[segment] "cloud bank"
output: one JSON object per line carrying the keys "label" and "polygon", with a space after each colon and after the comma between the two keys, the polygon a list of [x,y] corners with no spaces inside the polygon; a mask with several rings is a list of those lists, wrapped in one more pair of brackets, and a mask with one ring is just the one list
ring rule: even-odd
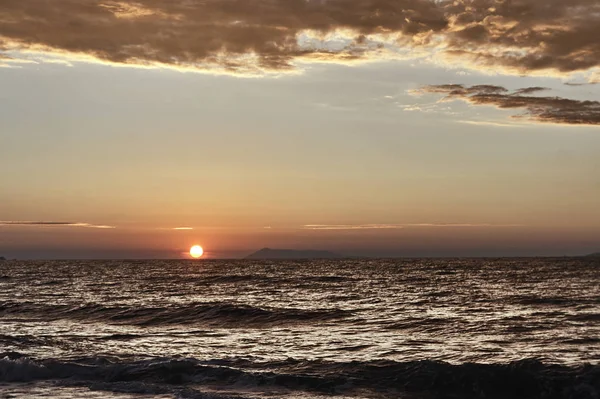
{"label": "cloud bank", "polygon": [[537,96],[531,96],[548,89],[541,87],[529,87],[510,92],[504,87],[488,85],[479,85],[468,87],[458,84],[451,84],[447,85],[437,85],[427,86],[415,91],[416,94],[431,93],[445,95],[445,100],[459,99],[474,105],[485,105],[494,106],[501,109],[522,109],[525,113],[514,117],[519,118],[528,118],[536,122],[579,125],[600,125],[600,101],[587,101],[568,99],[559,97]]}
{"label": "cloud bank", "polygon": [[428,54],[445,61],[490,71],[501,71],[522,74],[538,72],[562,74],[578,71],[591,71],[600,66],[600,3],[596,0],[201,0],[150,0],[128,1],[98,0],[3,0],[0,9],[0,52],[44,51],[113,63],[141,66],[157,65],[200,70],[216,68],[234,73],[294,70],[298,61],[333,62],[355,62],[394,56],[401,49],[413,54]]}

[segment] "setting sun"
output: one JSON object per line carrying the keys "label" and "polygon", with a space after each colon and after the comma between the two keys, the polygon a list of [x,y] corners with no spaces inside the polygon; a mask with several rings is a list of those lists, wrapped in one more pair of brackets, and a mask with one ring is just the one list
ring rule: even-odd
{"label": "setting sun", "polygon": [[204,252],[202,247],[198,245],[195,245],[191,247],[190,251],[190,255],[194,258],[201,258]]}

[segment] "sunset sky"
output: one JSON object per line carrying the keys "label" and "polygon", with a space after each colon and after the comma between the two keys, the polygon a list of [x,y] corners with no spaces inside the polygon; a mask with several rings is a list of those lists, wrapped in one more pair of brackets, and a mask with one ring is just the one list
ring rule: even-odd
{"label": "sunset sky", "polygon": [[350,255],[414,256],[578,255],[600,250],[600,8],[598,0],[146,0],[134,1],[66,0],[2,0],[0,12],[0,256],[24,258],[182,258],[193,244],[203,245],[206,257],[241,257],[262,247],[330,250]]}

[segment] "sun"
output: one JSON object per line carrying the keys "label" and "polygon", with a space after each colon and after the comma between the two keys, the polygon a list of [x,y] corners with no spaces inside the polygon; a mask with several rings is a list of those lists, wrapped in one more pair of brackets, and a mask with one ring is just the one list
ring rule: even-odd
{"label": "sun", "polygon": [[202,247],[198,245],[193,245],[195,246],[192,246],[189,252],[192,257],[197,259],[198,258],[202,257],[202,256],[204,252]]}

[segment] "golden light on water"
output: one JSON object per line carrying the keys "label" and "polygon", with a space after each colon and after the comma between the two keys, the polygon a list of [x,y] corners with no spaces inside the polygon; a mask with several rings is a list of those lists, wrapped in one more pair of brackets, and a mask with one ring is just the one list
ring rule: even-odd
{"label": "golden light on water", "polygon": [[204,252],[202,247],[198,245],[195,245],[190,248],[190,252],[191,257],[198,259],[198,258],[202,257],[202,256]]}

